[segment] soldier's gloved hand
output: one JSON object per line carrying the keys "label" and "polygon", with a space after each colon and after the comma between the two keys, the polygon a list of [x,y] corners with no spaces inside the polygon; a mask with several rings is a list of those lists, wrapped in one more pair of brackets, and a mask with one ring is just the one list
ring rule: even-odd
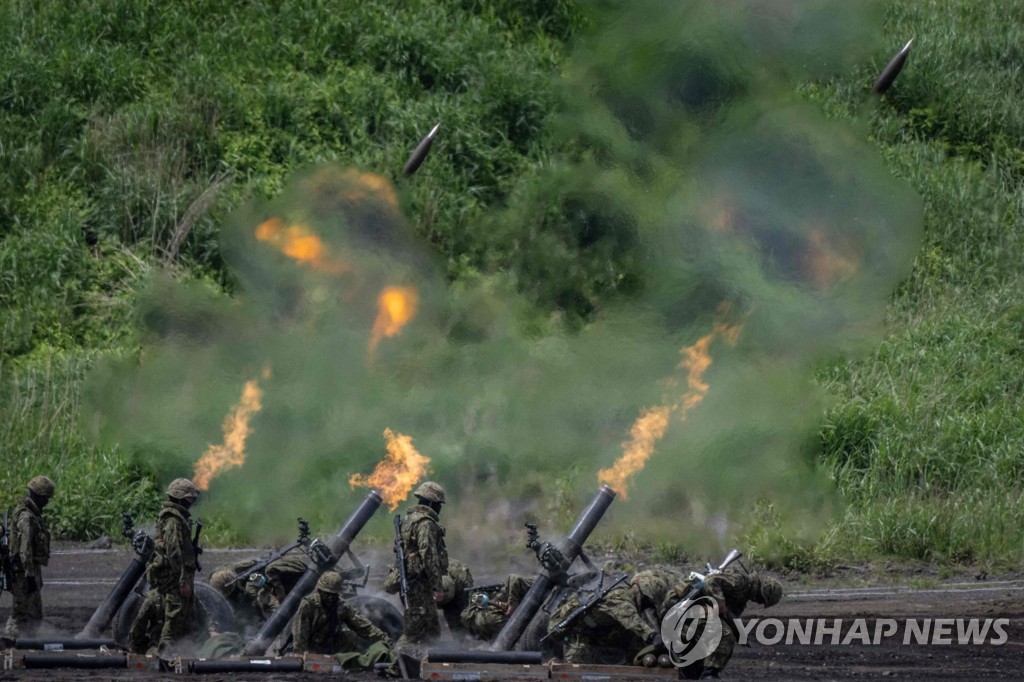
{"label": "soldier's gloved hand", "polygon": [[179,593],[182,598],[186,599],[190,599],[193,594],[193,590],[191,586],[187,583],[182,583],[179,588]]}
{"label": "soldier's gloved hand", "polygon": [[438,604],[442,603],[444,600],[444,593],[441,591],[436,591],[433,595],[433,601]]}
{"label": "soldier's gloved hand", "polygon": [[27,594],[32,594],[38,591],[38,585],[36,580],[34,576],[27,576],[25,579],[25,586]]}

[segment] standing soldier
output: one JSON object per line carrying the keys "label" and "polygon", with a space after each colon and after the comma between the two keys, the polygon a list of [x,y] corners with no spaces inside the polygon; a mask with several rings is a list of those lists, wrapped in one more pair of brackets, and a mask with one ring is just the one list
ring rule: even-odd
{"label": "standing soldier", "polygon": [[[176,641],[199,630],[199,616],[194,589],[194,578],[196,570],[196,553],[190,532],[192,525],[189,509],[198,497],[200,491],[189,479],[180,478],[171,482],[167,490],[168,499],[159,513],[156,526],[155,549],[146,570],[146,577],[150,584],[163,619],[157,650],[159,655],[165,656]],[[148,627],[141,614],[133,623],[131,639],[136,640],[137,629]]]}
{"label": "standing soldier", "polygon": [[13,596],[12,612],[6,624],[5,638],[14,639],[23,634],[33,634],[42,621],[42,609],[41,590],[43,585],[41,567],[47,565],[50,554],[50,534],[42,516],[42,511],[54,494],[54,483],[47,476],[36,476],[27,483],[28,495],[21,499],[14,513],[10,529],[10,560],[13,583],[10,588]]}
{"label": "standing soldier", "polygon": [[418,503],[409,509],[401,528],[401,537],[405,555],[405,570],[408,581],[408,605],[405,610],[404,629],[396,647],[397,651],[418,657],[423,643],[440,636],[440,626],[437,606],[444,601],[443,579],[448,573],[448,557],[444,539],[445,532],[439,521],[439,515],[446,500],[444,488],[436,482],[426,481],[414,491]]}
{"label": "standing soldier", "polygon": [[[310,653],[328,655],[341,655],[345,660],[342,665],[348,669],[373,669],[373,664],[384,659],[390,659],[390,638],[369,620],[360,614],[340,596],[343,590],[343,579],[339,573],[327,570],[317,581],[315,593],[303,598],[292,624],[293,645],[295,654]],[[370,643],[370,647],[363,653],[360,639]]]}

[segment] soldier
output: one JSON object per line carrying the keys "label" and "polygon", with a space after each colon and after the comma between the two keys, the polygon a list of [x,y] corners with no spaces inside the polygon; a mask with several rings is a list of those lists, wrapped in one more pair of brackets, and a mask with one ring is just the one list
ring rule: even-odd
{"label": "soldier", "polygon": [[238,623],[245,625],[258,625],[270,617],[298,579],[309,566],[300,556],[286,555],[275,560],[258,572],[251,573],[246,580],[236,581],[236,576],[255,565],[257,559],[247,559],[228,566],[220,567],[211,574],[210,585],[232,605]]}
{"label": "soldier", "polygon": [[397,651],[418,657],[422,644],[441,635],[437,607],[444,600],[443,579],[448,570],[448,558],[444,538],[444,529],[439,522],[439,515],[445,501],[445,492],[442,486],[431,480],[420,485],[414,493],[418,503],[410,508],[402,525],[401,534],[406,560],[405,570],[408,581],[408,606],[405,611],[404,628],[396,647]]}
{"label": "soldier", "polygon": [[318,580],[315,593],[303,598],[292,624],[293,645],[295,654],[311,653],[329,655],[340,655],[357,654],[350,661],[359,656],[362,647],[359,638],[372,644],[362,655],[362,659],[355,667],[363,669],[372,669],[374,663],[383,659],[390,659],[390,638],[369,620],[360,614],[340,596],[343,589],[343,579],[339,573],[327,570]]}
{"label": "soldier", "polygon": [[442,586],[443,598],[438,604],[454,640],[468,639],[469,634],[466,630],[461,620],[460,614],[469,605],[469,591],[473,586],[474,582],[471,572],[466,564],[458,560],[450,559],[448,571],[442,578]]}
{"label": "soldier", "polygon": [[194,578],[196,570],[196,553],[192,543],[191,530],[192,524],[189,509],[198,497],[200,491],[189,479],[180,478],[171,482],[167,489],[168,498],[158,516],[155,539],[155,549],[146,569],[146,578],[151,586],[151,609],[143,608],[133,623],[130,638],[135,643],[146,639],[142,634],[152,625],[154,609],[162,615],[162,623],[157,649],[158,655],[167,656],[174,644],[185,637],[201,632],[200,620],[201,616],[194,590]]}
{"label": "soldier", "polygon": [[[645,646],[661,644],[659,609],[669,588],[668,581],[657,571],[643,571],[616,587],[569,626],[563,636],[565,661],[569,663],[624,664],[631,662],[635,654]],[[551,615],[550,623],[552,627],[563,619],[587,597],[585,593],[578,591],[571,594]]]}
{"label": "soldier", "polygon": [[47,476],[36,476],[27,483],[28,495],[21,499],[14,513],[9,530],[10,536],[9,557],[13,582],[10,588],[13,596],[12,612],[6,624],[5,638],[16,639],[19,635],[33,634],[42,622],[42,608],[41,591],[43,584],[41,567],[48,564],[50,553],[50,534],[42,515],[42,511],[54,494],[54,483]]}
{"label": "soldier", "polygon": [[[783,592],[781,584],[771,576],[760,576],[756,571],[744,572],[728,569],[720,573],[711,575],[706,578],[705,588],[695,596],[710,595],[717,603],[722,624],[722,640],[716,650],[702,661],[681,670],[689,680],[699,675],[704,678],[717,678],[730,659],[737,640],[738,632],[734,619],[741,616],[748,602],[752,601],[769,607],[779,602]],[[663,613],[667,613],[669,609],[689,594],[694,581],[685,580],[679,583],[669,591],[663,604]]]}
{"label": "soldier", "polygon": [[533,578],[512,574],[506,580],[503,587],[494,591],[474,591],[469,595],[468,604],[460,615],[463,626],[472,636],[489,642],[503,628],[522,599],[533,583]]}

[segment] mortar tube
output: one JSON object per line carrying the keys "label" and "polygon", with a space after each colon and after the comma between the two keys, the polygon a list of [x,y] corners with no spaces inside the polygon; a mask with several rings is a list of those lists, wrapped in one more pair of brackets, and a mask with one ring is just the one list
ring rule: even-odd
{"label": "mortar tube", "polygon": [[84,639],[94,639],[100,637],[102,633],[110,624],[115,614],[144,573],[149,556],[144,557],[137,554],[123,573],[115,586],[101,604],[96,609],[83,629],[76,637]]}
{"label": "mortar tube", "polygon": [[[511,651],[555,585],[554,581],[547,571],[542,571],[538,576],[509,619],[488,648],[492,652]],[[558,547],[570,566],[579,555],[584,544],[598,524],[615,497],[615,492],[609,485],[602,485],[588,507],[582,512],[571,530]]]}
{"label": "mortar tube", "polygon": [[72,638],[51,637],[53,638],[17,638],[13,648],[20,650],[41,650],[46,651],[81,650],[106,648],[112,649],[117,646],[113,638],[84,638],[78,637]]}
{"label": "mortar tube", "polygon": [[427,661],[434,663],[490,663],[497,664],[542,665],[542,652],[495,652],[480,650],[432,649],[428,651]]}
{"label": "mortar tube", "polygon": [[297,611],[302,599],[313,590],[321,574],[331,569],[349,548],[352,542],[384,501],[378,490],[371,490],[334,537],[327,542],[332,554],[332,558],[328,565],[323,567],[312,565],[305,572],[268,620],[264,623],[257,634],[246,644],[244,651],[245,656],[261,656],[275,639],[284,629]]}
{"label": "mortar tube", "polygon": [[246,659],[196,660],[189,663],[188,668],[189,672],[194,674],[261,671],[262,672],[303,672],[304,664],[301,658],[290,658]]}

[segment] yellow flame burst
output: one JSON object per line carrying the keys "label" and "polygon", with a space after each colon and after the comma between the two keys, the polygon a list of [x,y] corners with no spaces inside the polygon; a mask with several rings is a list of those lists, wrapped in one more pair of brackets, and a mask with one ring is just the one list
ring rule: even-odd
{"label": "yellow flame burst", "polygon": [[685,420],[690,410],[700,404],[710,388],[704,380],[704,373],[713,362],[708,347],[717,338],[722,338],[731,345],[735,345],[742,325],[729,326],[721,323],[715,325],[712,332],[699,339],[696,343],[681,350],[683,358],[676,368],[687,371],[687,389],[679,399],[671,404],[644,409],[631,428],[629,440],[622,443],[623,453],[612,466],[599,472],[599,482],[608,485],[618,492],[624,499],[628,498],[628,482],[633,475],[642,469],[653,454],[657,443],[662,439],[673,416],[680,421]]}
{"label": "yellow flame burst", "polygon": [[334,275],[339,275],[349,271],[350,267],[347,262],[332,256],[321,238],[303,223],[287,225],[279,217],[271,217],[256,228],[255,233],[257,240],[268,243],[287,256],[318,271]]}
{"label": "yellow flame burst", "polygon": [[367,487],[377,489],[390,510],[394,510],[402,500],[406,499],[413,488],[425,474],[430,459],[419,453],[413,445],[411,436],[395,433],[389,428],[384,431],[387,454],[370,475],[353,474],[349,479],[349,485],[354,489],[358,487]]}
{"label": "yellow flame burst", "polygon": [[[223,443],[218,445],[210,445],[194,466],[193,482],[201,490],[207,490],[213,478],[228,469],[242,466],[246,460],[245,445],[246,441],[251,432],[250,423],[251,417],[262,409],[261,401],[263,393],[256,379],[245,382],[240,402],[233,407],[226,417],[222,426],[224,438]],[[263,371],[263,378],[268,379],[270,374],[268,369]]]}
{"label": "yellow flame burst", "polygon": [[378,298],[378,306],[379,310],[373,326],[368,352],[372,355],[383,338],[389,338],[398,334],[402,329],[416,314],[419,302],[419,296],[416,288],[409,286],[389,286],[382,291]]}

